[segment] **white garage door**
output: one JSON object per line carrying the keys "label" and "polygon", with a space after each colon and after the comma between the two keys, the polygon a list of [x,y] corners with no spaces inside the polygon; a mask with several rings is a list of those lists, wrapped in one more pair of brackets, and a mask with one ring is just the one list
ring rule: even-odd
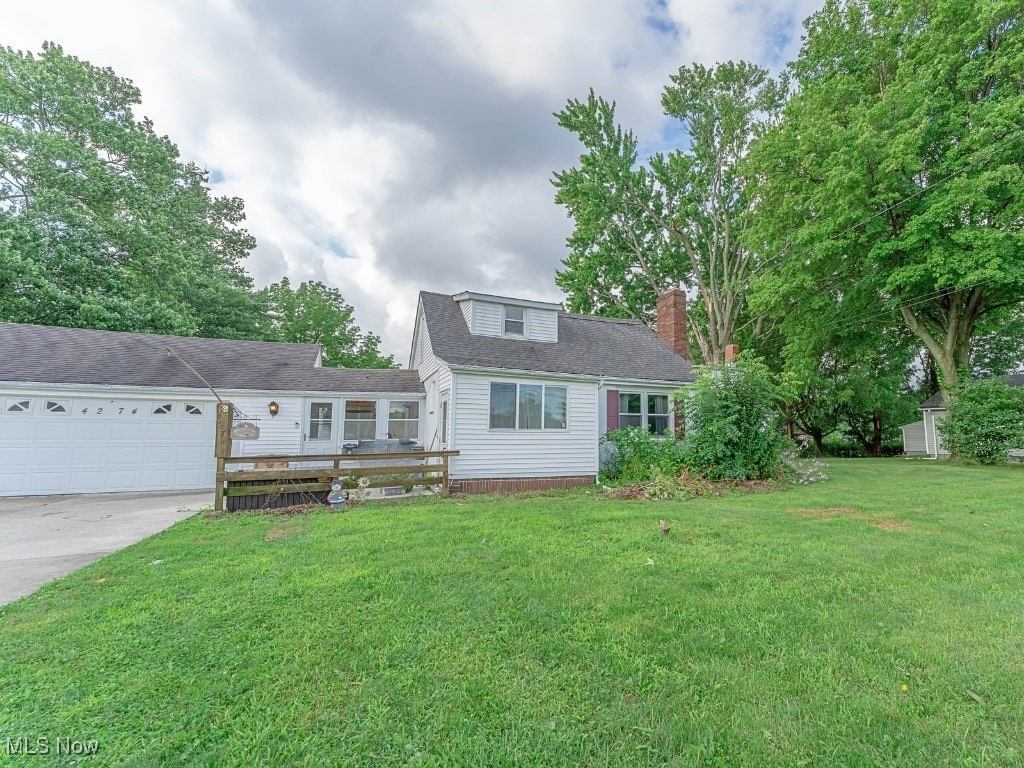
{"label": "white garage door", "polygon": [[171,400],[11,395],[0,396],[0,496],[15,495],[213,488],[215,475],[214,449],[215,411],[212,402]]}

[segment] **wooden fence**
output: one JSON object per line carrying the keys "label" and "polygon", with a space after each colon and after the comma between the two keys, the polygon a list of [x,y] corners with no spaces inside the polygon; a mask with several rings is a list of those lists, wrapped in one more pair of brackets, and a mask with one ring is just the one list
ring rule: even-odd
{"label": "wooden fence", "polygon": [[[339,478],[357,481],[361,478],[368,478],[361,488],[393,487],[412,484],[419,485],[440,484],[442,495],[448,495],[449,475],[449,457],[458,455],[459,451],[405,452],[362,454],[292,455],[267,455],[236,457],[217,457],[215,510],[221,511],[226,497],[271,496],[324,493],[330,490],[332,480]],[[239,464],[274,464],[279,466],[229,471],[226,466]],[[312,463],[328,465],[292,469],[290,465]]]}
{"label": "wooden fence", "polygon": [[[449,494],[449,457],[459,455],[459,451],[419,451],[360,454],[356,453],[315,455],[282,454],[247,456],[231,456],[231,428],[233,404],[225,402],[218,404],[215,446],[216,468],[215,511],[223,511],[225,498],[254,497],[262,496],[277,502],[274,506],[287,506],[303,497],[308,499],[312,494],[325,499],[335,478],[357,480],[366,478],[362,488],[381,488],[408,485],[427,485],[440,484],[442,496]],[[228,465],[253,465],[252,469],[228,471]],[[323,466],[291,468],[292,464],[310,464]],[[240,508],[254,508],[248,505]]]}

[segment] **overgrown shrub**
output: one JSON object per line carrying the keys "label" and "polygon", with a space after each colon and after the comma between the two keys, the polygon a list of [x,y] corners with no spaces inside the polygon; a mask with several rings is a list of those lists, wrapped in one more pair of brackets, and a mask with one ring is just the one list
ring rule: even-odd
{"label": "overgrown shrub", "polygon": [[1003,380],[967,381],[952,392],[947,418],[938,425],[943,444],[953,458],[973,459],[984,464],[993,464],[1006,461],[1009,450],[1024,448],[1024,388],[1010,386]]}
{"label": "overgrown shrub", "polygon": [[775,477],[780,467],[784,439],[779,427],[779,406],[780,394],[769,369],[759,360],[742,358],[719,368],[707,368],[700,374],[692,397],[685,399],[687,436],[683,443],[683,460],[689,469],[711,479],[770,479]]}
{"label": "overgrown shrub", "polygon": [[677,475],[683,466],[681,444],[670,437],[657,437],[644,428],[634,426],[611,431],[604,436],[602,450],[604,458],[604,471],[609,478],[626,483],[646,482],[657,477]]}
{"label": "overgrown shrub", "polygon": [[822,441],[822,445],[821,456],[837,458],[858,458],[864,456],[864,451],[862,446],[858,443],[850,439],[841,436],[837,434],[833,434]]}

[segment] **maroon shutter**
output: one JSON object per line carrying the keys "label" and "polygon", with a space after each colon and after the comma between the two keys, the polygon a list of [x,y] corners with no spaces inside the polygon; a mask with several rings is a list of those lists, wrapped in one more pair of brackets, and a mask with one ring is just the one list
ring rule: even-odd
{"label": "maroon shutter", "polygon": [[619,390],[607,390],[607,397],[606,409],[607,419],[607,431],[612,431],[619,428]]}

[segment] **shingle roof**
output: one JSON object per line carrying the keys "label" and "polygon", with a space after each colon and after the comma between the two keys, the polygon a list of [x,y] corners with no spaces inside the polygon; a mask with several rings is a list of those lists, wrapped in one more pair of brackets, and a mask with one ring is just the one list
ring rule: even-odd
{"label": "shingle roof", "polygon": [[471,334],[458,304],[449,295],[421,292],[420,296],[432,349],[436,356],[450,365],[659,381],[688,382],[695,379],[693,366],[674,353],[650,328],[638,321],[558,313],[558,342],[527,341]]}
{"label": "shingle roof", "polygon": [[[937,392],[919,406],[919,410],[942,409],[945,407],[942,400],[941,392]],[[1013,387],[1024,386],[1024,373],[1017,373],[1004,377],[1008,384]]]}
{"label": "shingle roof", "polygon": [[44,326],[0,323],[0,382],[23,382],[160,387],[206,388],[196,376],[166,351],[169,347],[191,365],[216,388],[271,391],[295,391],[423,393],[417,372],[405,370],[314,368],[319,351],[319,345],[194,338]]}

